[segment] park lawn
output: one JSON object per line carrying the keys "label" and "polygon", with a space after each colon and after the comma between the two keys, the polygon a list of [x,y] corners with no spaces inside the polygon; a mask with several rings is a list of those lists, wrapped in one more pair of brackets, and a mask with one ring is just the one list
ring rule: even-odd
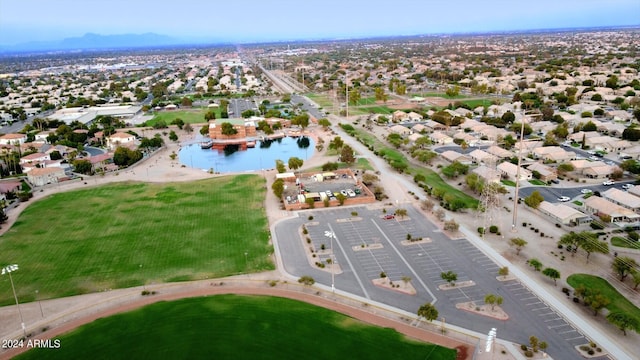
{"label": "park lawn", "polygon": [[635,249],[640,249],[640,242],[631,240],[631,239],[616,236],[611,238],[611,242],[612,246],[628,248]]}
{"label": "park lawn", "polygon": [[211,109],[194,109],[190,110],[168,111],[164,111],[156,113],[154,117],[150,120],[145,123],[146,126],[153,126],[157,121],[163,120],[169,126],[175,119],[180,118],[186,123],[196,124],[200,123],[204,124],[208,122],[204,119],[204,115],[207,111],[212,110],[216,112],[216,119],[220,119],[220,109],[213,108]]}
{"label": "park lawn", "polygon": [[[628,300],[604,279],[596,276],[585,274],[572,274],[567,279],[567,283],[575,289],[581,285],[587,288],[599,290],[604,296],[611,300],[611,303],[605,308],[610,312],[622,312],[634,317],[639,324],[640,322],[640,309]],[[635,331],[639,332],[640,328],[636,328]]]}
{"label": "park lawn", "polygon": [[410,339],[392,329],[372,326],[333,311],[298,301],[283,298],[258,296],[216,295],[216,296],[184,299],[170,302],[159,302],[133,311],[99,319],[59,337],[62,346],[57,349],[34,349],[23,354],[15,359],[87,359],[227,359],[246,360],[265,359],[327,359],[341,357],[352,359],[406,359],[455,360],[456,350]]}
{"label": "park lawn", "polygon": [[[263,203],[265,195],[264,180],[258,175],[238,175],[191,182],[158,184],[126,182],[55,194],[29,205],[8,232],[4,234],[0,243],[0,264],[17,263],[20,268],[13,276],[20,301],[33,301],[36,289],[41,299],[52,298],[153,283],[202,279],[275,269],[270,257],[273,248],[268,244],[269,230]],[[3,276],[0,280],[0,306],[14,303],[9,282]]]}
{"label": "park lawn", "polygon": [[[367,98],[363,98],[359,99],[356,105],[366,105],[375,104],[376,100],[375,97],[365,97]],[[351,106],[354,103],[350,103]]]}
{"label": "park lawn", "polygon": [[461,101],[462,103],[467,105],[473,109],[477,107],[484,106],[489,106],[493,104],[492,100],[490,99],[475,99],[471,100],[467,100]]}
{"label": "park lawn", "polygon": [[329,109],[333,107],[334,105],[333,99],[326,95],[317,93],[309,93],[304,95],[306,96],[325,109]]}
{"label": "park lawn", "polygon": [[426,93],[412,94],[412,96],[427,97],[440,97],[446,99],[463,99],[468,97],[468,96],[461,94],[459,94],[453,97],[450,97],[443,92],[433,92],[431,93]]}
{"label": "park lawn", "polygon": [[386,106],[382,105],[383,106],[367,106],[359,107],[358,110],[362,111],[367,114],[371,113],[378,114],[388,115],[394,113],[392,112],[396,111]]}

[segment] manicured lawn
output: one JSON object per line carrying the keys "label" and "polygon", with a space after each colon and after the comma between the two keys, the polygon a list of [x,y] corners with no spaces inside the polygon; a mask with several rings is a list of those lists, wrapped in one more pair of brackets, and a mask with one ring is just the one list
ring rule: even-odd
{"label": "manicured lawn", "polygon": [[473,109],[480,106],[489,106],[493,104],[492,100],[490,99],[473,99],[475,100],[470,100],[460,101],[465,104],[466,104],[472,108]]}
{"label": "manicured lawn", "polygon": [[432,93],[428,93],[412,94],[412,96],[429,97],[439,97],[447,99],[460,99],[467,98],[468,96],[460,94],[456,95],[457,96],[451,97],[447,96],[446,93],[442,92],[434,92]]}
{"label": "manicured lawn", "polygon": [[536,179],[535,179],[528,180],[528,182],[533,185],[545,186],[548,184],[543,181]]}
{"label": "manicured lawn", "polygon": [[326,110],[332,109],[334,105],[333,99],[328,96],[324,94],[312,93],[307,93],[309,94],[304,94],[320,106],[324,108]]}
{"label": "manicured lawn", "polygon": [[625,238],[616,236],[611,238],[611,243],[613,246],[629,248],[636,249],[640,249],[640,242]]}
{"label": "manicured lawn", "polygon": [[[374,169],[366,158],[358,158],[355,163],[354,163],[350,165],[346,163],[340,162],[338,162],[338,168],[341,169],[349,168],[353,169],[368,170],[373,171]],[[322,171],[322,166],[318,166],[316,167],[304,170],[315,171]]]}
{"label": "manicured lawn", "polygon": [[501,183],[504,185],[514,187],[516,186],[516,183],[514,181],[508,180],[503,179],[502,181],[501,179]]}
{"label": "manicured lawn", "polygon": [[212,108],[214,109],[194,109],[190,110],[170,111],[165,111],[159,112],[150,120],[145,123],[146,126],[152,126],[158,121],[163,120],[169,126],[174,120],[178,118],[182,119],[186,123],[200,123],[204,124],[207,122],[204,118],[205,113],[210,110],[216,111],[216,119],[220,119],[220,109]]}
{"label": "manicured lawn", "polygon": [[[585,274],[572,274],[567,279],[567,283],[575,289],[575,288],[581,285],[587,288],[599,290],[603,295],[611,300],[611,303],[606,307],[609,312],[623,312],[632,316],[640,323],[640,309],[634,305],[623,296],[604,279],[596,276]],[[640,332],[640,328],[635,330]]]}
{"label": "manicured lawn", "polygon": [[572,203],[578,206],[582,206],[583,204],[582,202],[575,200],[577,201],[573,201]]}
{"label": "manicured lawn", "polygon": [[394,110],[386,106],[369,106],[365,107],[361,107],[357,109],[362,112],[367,114],[369,113],[382,114],[386,115],[391,114],[395,111]]}
{"label": "manicured lawn", "polygon": [[221,295],[209,297],[185,299],[171,302],[162,302],[150,305],[137,310],[97,320],[59,338],[62,346],[58,349],[38,349],[27,352],[16,359],[84,359],[251,359],[330,359],[339,357],[353,359],[407,359],[454,360],[457,356],[455,350],[409,339],[392,329],[371,326],[336,312],[297,301],[275,297]]}
{"label": "manicured lawn", "polygon": [[[263,178],[256,175],[240,175],[191,182],[162,184],[126,183],[108,185],[53,195],[28,206],[0,242],[0,264],[18,263],[20,268],[13,276],[20,301],[33,301],[36,289],[41,299],[61,297],[107,289],[128,287],[152,283],[201,279],[273,269],[274,265],[269,258],[273,248],[268,244],[269,231],[263,204],[265,193]],[[14,303],[8,278],[3,275],[0,279],[0,306]]]}

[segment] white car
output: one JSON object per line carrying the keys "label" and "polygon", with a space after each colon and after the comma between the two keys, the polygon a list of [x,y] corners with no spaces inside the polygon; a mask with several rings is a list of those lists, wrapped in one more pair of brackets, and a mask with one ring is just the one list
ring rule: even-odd
{"label": "white car", "polygon": [[567,196],[563,196],[561,197],[560,198],[559,196],[558,201],[562,202],[566,202],[571,200],[571,198]]}
{"label": "white car", "polygon": [[593,192],[591,189],[582,189],[581,192],[583,194],[589,194]]}
{"label": "white car", "polygon": [[344,196],[348,196],[347,191],[345,190],[340,190],[340,193]]}
{"label": "white car", "polygon": [[356,194],[352,189],[348,189],[346,190],[349,197],[355,197],[356,195]]}
{"label": "white car", "polygon": [[626,190],[627,190],[633,187],[635,185],[631,184],[627,184],[629,183],[622,185],[622,188]]}
{"label": "white car", "polygon": [[608,181],[604,181],[603,184],[605,186],[610,186],[615,184],[615,182],[611,180],[606,180]]}

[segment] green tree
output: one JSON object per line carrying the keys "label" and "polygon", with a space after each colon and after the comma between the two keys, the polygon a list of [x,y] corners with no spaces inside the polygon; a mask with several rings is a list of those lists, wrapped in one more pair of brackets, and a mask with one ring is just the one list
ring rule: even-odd
{"label": "green tree", "polygon": [[332,149],[339,150],[344,146],[344,142],[341,138],[340,136],[336,136],[336,137],[332,139],[329,143],[329,149]]}
{"label": "green tree", "polygon": [[275,161],[276,169],[278,173],[282,173],[286,172],[286,169],[285,164],[282,160],[276,159]]}
{"label": "green tree", "polygon": [[216,112],[214,110],[210,110],[206,112],[204,116],[205,120],[209,121],[211,120],[215,120],[216,118]]}
{"label": "green tree", "polygon": [[199,131],[201,135],[206,136],[208,136],[209,132],[209,125],[205,125],[201,127],[200,131]]}
{"label": "green tree", "polygon": [[419,307],[417,314],[418,316],[424,318],[428,321],[431,322],[436,319],[437,319],[439,313],[438,312],[434,305],[431,304],[431,303],[427,303]]}
{"label": "green tree", "polygon": [[544,198],[537,190],[532,192],[530,196],[526,197],[524,201],[527,205],[535,209],[537,209],[541,202],[544,201]]}
{"label": "green tree", "polygon": [[503,277],[504,278],[509,275],[509,270],[508,266],[504,266],[498,270],[498,275]]}
{"label": "green tree", "polygon": [[184,122],[181,118],[176,118],[170,123],[173,125],[178,125],[176,126],[180,129],[182,129],[185,123]]}
{"label": "green tree", "polygon": [[115,165],[122,166],[129,166],[142,159],[142,152],[139,150],[131,150],[127,148],[123,147],[119,147],[114,151],[113,161]]}
{"label": "green tree", "polygon": [[547,267],[542,271],[543,275],[544,275],[554,280],[554,286],[558,285],[557,284],[557,279],[561,278],[560,277],[560,272],[557,270],[556,269]]}
{"label": "green tree", "polygon": [[449,283],[450,286],[455,286],[455,282],[457,279],[457,274],[452,271],[449,271],[445,272],[441,272],[441,278]]}
{"label": "green tree", "polygon": [[612,265],[612,269],[620,276],[620,281],[624,281],[624,280],[628,275],[632,269],[634,269],[637,265],[636,261],[632,258],[623,256],[614,258]]}
{"label": "green tree", "polygon": [[538,259],[532,258],[527,261],[527,264],[532,267],[537,271],[541,271],[540,270],[543,266],[543,265]]}
{"label": "green tree", "polygon": [[526,246],[528,242],[521,238],[517,237],[515,238],[511,238],[510,241],[510,246],[514,246],[516,249],[516,254],[519,255],[520,251]]}
{"label": "green tree", "polygon": [[634,290],[638,290],[637,289],[640,284],[640,271],[633,269],[630,273],[632,277],[632,281],[634,284]]}
{"label": "green tree", "polygon": [[221,131],[222,135],[231,136],[236,135],[238,132],[231,123],[227,122],[223,122],[221,125]]}
{"label": "green tree", "polygon": [[604,308],[611,303],[610,299],[605,296],[599,292],[593,292],[585,298],[585,301],[594,312],[594,316],[597,316],[600,310]]}
{"label": "green tree", "polygon": [[302,159],[295,157],[291,157],[288,161],[288,167],[295,172],[297,169],[301,168],[304,162]]}
{"label": "green tree", "polygon": [[300,283],[309,286],[313,285],[315,282],[314,278],[310,276],[303,276],[298,279],[299,284]]}
{"label": "green tree", "polygon": [[609,248],[607,242],[598,240],[598,238],[594,236],[584,238],[586,239],[582,240],[579,245],[587,254],[586,260],[588,264],[590,255],[592,252],[596,252],[604,254],[609,254]]}
{"label": "green tree", "polygon": [[183,128],[183,129],[187,134],[191,134],[189,133],[193,132],[193,128],[191,124],[190,123],[186,123]]}
{"label": "green tree", "polygon": [[331,126],[331,122],[326,118],[323,118],[318,120],[318,124],[323,127],[324,130],[326,130]]}
{"label": "green tree", "polygon": [[609,322],[617,327],[622,331],[624,336],[627,336],[626,329],[636,329],[640,328],[640,324],[636,318],[629,314],[625,312],[611,312],[605,317]]}
{"label": "green tree", "polygon": [[344,203],[347,197],[341,193],[339,193],[336,195],[336,199],[340,202],[339,203],[340,206],[344,205]]}
{"label": "green tree", "polygon": [[79,160],[74,160],[72,164],[73,164],[74,170],[75,172],[88,175],[92,173],[92,166],[90,161],[88,160],[81,159]]}
{"label": "green tree", "polygon": [[272,186],[272,190],[274,194],[277,198],[281,199],[284,192],[284,180],[282,179],[277,179],[273,182]]}
{"label": "green tree", "polygon": [[405,218],[403,217],[407,216],[407,210],[405,209],[399,208],[395,210],[394,214],[399,217],[401,218]]}
{"label": "green tree", "polygon": [[452,98],[458,96],[459,94],[460,89],[459,86],[455,86],[451,87],[448,87],[445,93],[448,96],[446,97]]}
{"label": "green tree", "polygon": [[496,295],[492,294],[487,294],[486,296],[485,294],[484,300],[485,304],[490,305],[491,305],[491,309],[494,310],[494,309],[497,299]]}
{"label": "green tree", "polygon": [[593,239],[594,237],[597,242],[597,235],[589,232],[583,231],[579,233],[576,233],[572,231],[562,236],[558,242],[558,245],[564,245],[569,253],[570,251],[573,257],[577,251],[578,248],[589,238]]}
{"label": "green tree", "polygon": [[178,137],[176,133],[174,132],[176,131],[171,130],[169,134],[169,139],[174,142],[178,140]]}
{"label": "green tree", "polygon": [[341,152],[341,156],[340,158],[342,162],[349,164],[351,164],[355,162],[354,152],[352,148],[348,145],[344,145],[342,148]]}

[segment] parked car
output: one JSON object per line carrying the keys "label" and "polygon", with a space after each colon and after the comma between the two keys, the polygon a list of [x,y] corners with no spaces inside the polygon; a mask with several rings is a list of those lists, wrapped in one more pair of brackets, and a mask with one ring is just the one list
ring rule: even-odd
{"label": "parked car", "polygon": [[553,179],[552,181],[551,179],[551,183],[555,184],[559,184],[561,182],[557,179]]}
{"label": "parked car", "polygon": [[567,196],[562,196],[558,198],[558,201],[562,202],[566,202],[571,200],[571,198]]}
{"label": "parked car", "polygon": [[589,194],[593,192],[591,189],[582,189],[581,192],[583,194]]}
{"label": "parked car", "polygon": [[611,186],[615,184],[615,182],[611,180],[607,180],[603,182],[603,185],[606,186]]}
{"label": "parked car", "polygon": [[340,193],[344,196],[348,196],[347,191],[345,190],[340,190]]}
{"label": "parked car", "polygon": [[622,188],[626,190],[627,190],[633,187],[635,185],[631,184],[627,183],[627,184],[622,185]]}
{"label": "parked car", "polygon": [[386,220],[395,219],[395,215],[391,214],[387,214],[389,215],[386,215],[382,218]]}
{"label": "parked car", "polygon": [[355,197],[356,195],[356,194],[353,190],[349,189],[346,190],[349,197]]}

